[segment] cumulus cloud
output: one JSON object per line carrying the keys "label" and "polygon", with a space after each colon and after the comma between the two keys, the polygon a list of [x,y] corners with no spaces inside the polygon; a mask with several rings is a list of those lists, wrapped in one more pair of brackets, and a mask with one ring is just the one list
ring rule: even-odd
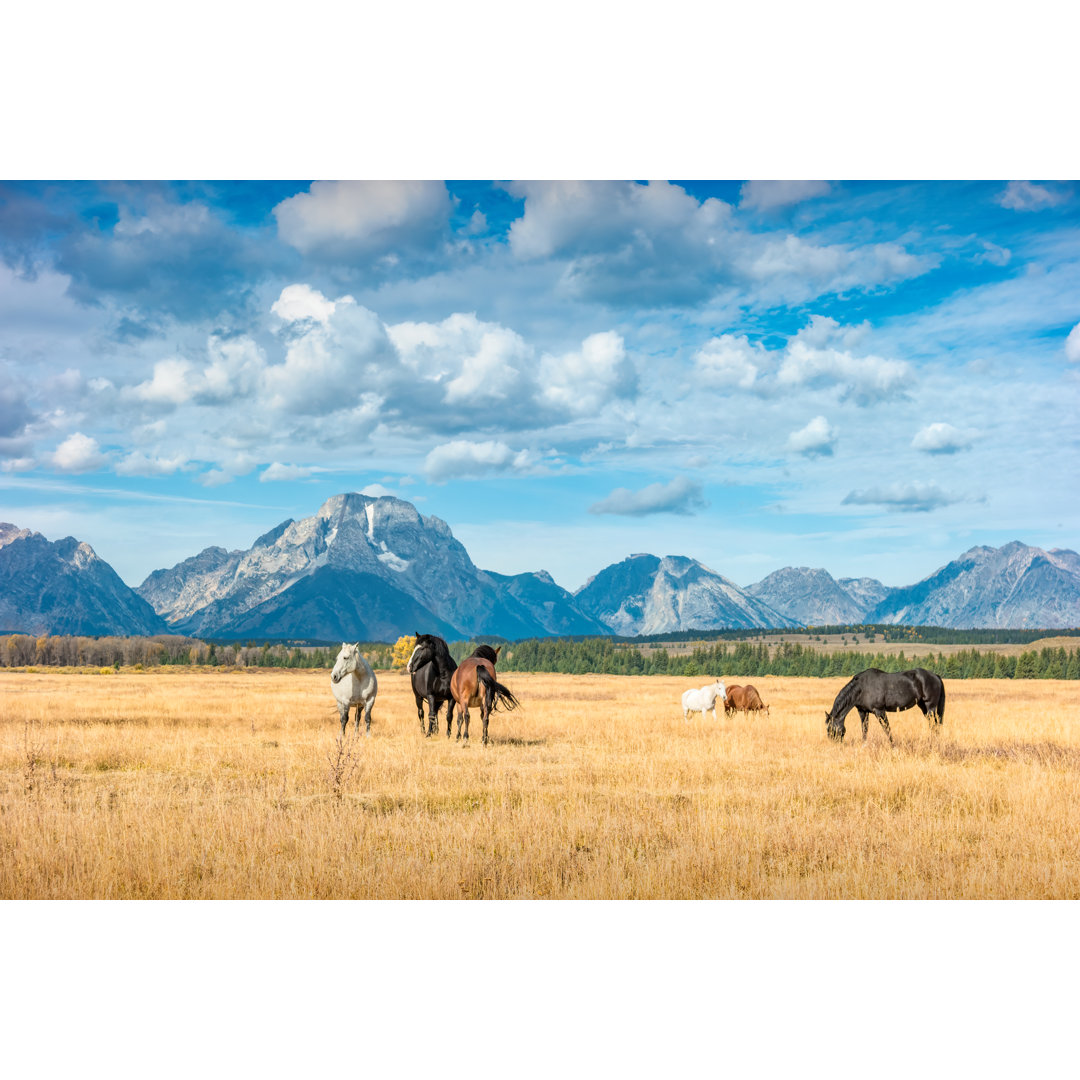
{"label": "cumulus cloud", "polygon": [[914,449],[931,454],[952,454],[971,447],[972,439],[970,435],[945,422],[937,422],[924,427],[914,436],[911,445]]}
{"label": "cumulus cloud", "polygon": [[268,365],[261,376],[269,407],[296,416],[321,415],[353,406],[378,380],[381,366],[395,364],[395,355],[385,327],[374,313],[346,297],[338,300],[326,323],[307,323],[307,329],[289,341],[283,363]]}
{"label": "cumulus cloud", "polygon": [[52,455],[52,461],[55,467],[61,471],[71,473],[81,473],[95,470],[103,466],[106,460],[100,449],[97,440],[77,431],[61,443]]}
{"label": "cumulus cloud", "polygon": [[597,515],[644,516],[662,513],[690,515],[705,507],[702,485],[686,476],[677,476],[666,484],[657,482],[637,491],[625,488],[616,488],[607,496],[589,507],[589,512]]}
{"label": "cumulus cloud", "polygon": [[522,216],[510,225],[509,242],[512,253],[520,259],[569,259],[561,284],[562,289],[574,295],[618,305],[641,304],[659,305],[704,299],[713,289],[715,274],[726,263],[725,242],[732,211],[730,205],[713,197],[700,202],[680,187],[661,180],[643,184],[630,181],[539,181],[508,184],[511,193],[525,200]]}
{"label": "cumulus cloud", "polygon": [[491,474],[526,470],[536,462],[534,456],[527,450],[515,451],[501,441],[491,440],[480,442],[455,440],[435,447],[428,454],[425,460],[425,471],[429,480],[435,483],[444,483],[449,479],[475,478]]}
{"label": "cumulus cloud", "polygon": [[790,434],[787,441],[788,450],[810,457],[832,455],[838,435],[824,416],[816,416],[802,428]]}
{"label": "cumulus cloud", "polygon": [[279,203],[273,210],[281,239],[305,255],[344,260],[365,256],[392,254],[401,250],[431,248],[446,231],[452,207],[450,196],[443,181],[391,180],[358,180],[354,181],[315,181],[308,192],[301,192]]}
{"label": "cumulus cloud", "polygon": [[21,434],[33,419],[34,414],[26,399],[24,390],[0,366],[0,438],[10,438]]}
{"label": "cumulus cloud", "polygon": [[914,255],[899,244],[888,242],[855,247],[841,244],[817,244],[789,234],[782,240],[765,240],[746,264],[746,275],[758,285],[764,298],[791,303],[804,302],[820,295],[863,290],[893,284],[919,276],[936,267],[940,260],[936,255]]}
{"label": "cumulus cloud", "polygon": [[397,493],[380,483],[372,483],[361,488],[359,493],[366,496],[378,498],[383,497],[397,497]]}
{"label": "cumulus cloud", "polygon": [[540,398],[555,410],[576,416],[597,414],[612,398],[630,398],[637,390],[636,373],[626,354],[623,338],[617,333],[609,331],[590,335],[583,342],[580,350],[560,355],[545,354],[540,363]]}
{"label": "cumulus cloud", "polygon": [[831,187],[830,182],[818,180],[784,180],[778,181],[757,180],[745,182],[740,189],[740,208],[769,211],[829,194]]}
{"label": "cumulus cloud", "polygon": [[786,345],[776,380],[781,387],[838,385],[859,404],[868,404],[901,393],[912,376],[911,366],[905,362],[872,355],[857,356],[847,348],[839,348],[834,342],[849,342],[853,340],[847,330],[831,319],[815,316],[808,327],[798,332]]}
{"label": "cumulus cloud", "polygon": [[141,188],[128,187],[121,192],[117,205],[117,219],[112,228],[87,227],[71,229],[57,252],[57,268],[70,277],[69,294],[84,304],[99,305],[103,297],[111,297],[128,311],[127,329],[137,335],[167,314],[186,320],[216,315],[242,306],[247,298],[251,277],[266,269],[267,253],[256,238],[231,226],[208,206],[198,201],[174,202],[155,192],[147,196]]}
{"label": "cumulus cloud", "polygon": [[767,363],[767,352],[761,344],[750,343],[745,336],[724,334],[711,340],[693,355],[696,380],[705,385],[719,388],[732,387],[749,390],[753,386],[761,370]]}
{"label": "cumulus cloud", "polygon": [[437,389],[441,403],[456,407],[451,416],[458,415],[469,403],[498,402],[501,421],[521,427],[598,413],[608,402],[635,395],[638,376],[620,335],[609,330],[587,336],[579,349],[563,353],[544,353],[538,357],[536,349],[515,332],[496,323],[485,322],[472,313],[456,313],[439,323],[402,322],[386,329],[398,353],[403,369],[415,375],[410,387],[404,390],[414,398],[426,388]]}
{"label": "cumulus cloud", "polygon": [[171,475],[187,466],[187,458],[181,453],[168,458],[158,456],[151,457],[141,451],[132,451],[124,456],[115,466],[115,471],[118,475],[151,477]]}
{"label": "cumulus cloud", "polygon": [[283,464],[278,462],[274,462],[260,473],[259,482],[297,481],[310,478],[315,470],[310,467]]}
{"label": "cumulus cloud", "polygon": [[927,512],[957,503],[965,501],[963,497],[943,491],[937,484],[913,482],[905,483],[898,482],[893,484],[852,491],[842,501],[845,505],[878,505],[902,512]]}
{"label": "cumulus cloud", "polygon": [[998,196],[996,201],[1005,208],[1021,211],[1038,211],[1058,205],[1068,200],[1069,192],[1037,184],[1024,180],[1015,180],[1009,182],[1004,191]]}
{"label": "cumulus cloud", "polygon": [[171,358],[155,362],[151,379],[137,385],[134,389],[134,395],[145,402],[177,406],[187,402],[193,395],[193,389],[189,381],[193,367],[190,362],[181,358]]}
{"label": "cumulus cloud", "polygon": [[[296,283],[285,287],[271,308],[272,313],[287,322],[309,319],[325,324],[336,309],[336,303],[328,299],[319,291],[306,284]],[[342,298],[351,301],[351,297]]]}
{"label": "cumulus cloud", "polygon": [[1071,362],[1080,363],[1080,323],[1078,323],[1070,332],[1066,339],[1064,348],[1066,359]]}
{"label": "cumulus cloud", "polygon": [[[701,302],[725,285],[750,288],[755,303],[804,302],[822,294],[885,287],[926,272],[939,263],[936,255],[917,255],[892,242],[856,246],[817,243],[812,239],[749,231],[733,217],[732,206],[713,197],[700,202],[680,186],[664,182],[512,182],[507,190],[524,200],[523,215],[511,224],[508,241],[513,254],[522,259],[567,260],[559,289],[576,297],[617,306],[661,306]],[[784,182],[774,187],[746,187],[744,196],[759,206],[825,193],[819,182],[791,185]]]}

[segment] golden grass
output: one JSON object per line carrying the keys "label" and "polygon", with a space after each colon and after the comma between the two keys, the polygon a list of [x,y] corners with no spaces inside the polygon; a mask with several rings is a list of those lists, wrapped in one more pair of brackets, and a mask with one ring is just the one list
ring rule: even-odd
{"label": "golden grass", "polygon": [[7,898],[1068,898],[1080,897],[1080,736],[1076,682],[949,681],[945,733],[932,741],[918,710],[893,717],[894,748],[874,720],[865,746],[853,712],[842,747],[826,740],[823,715],[845,679],[753,679],[772,709],[770,717],[684,721],[677,703],[683,690],[705,679],[504,674],[524,706],[492,717],[492,745],[481,747],[475,711],[472,746],[421,737],[407,677],[381,672],[371,739],[350,733],[339,751],[336,713],[326,672],[168,671],[139,673],[0,673],[0,896]]}

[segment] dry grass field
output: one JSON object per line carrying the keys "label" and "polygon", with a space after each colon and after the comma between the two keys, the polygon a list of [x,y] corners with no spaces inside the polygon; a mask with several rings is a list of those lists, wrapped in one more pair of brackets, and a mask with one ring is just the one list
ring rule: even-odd
{"label": "dry grass field", "polygon": [[865,746],[853,712],[843,746],[825,738],[824,713],[845,679],[755,678],[772,716],[684,721],[678,703],[681,691],[706,679],[504,674],[523,707],[492,716],[492,744],[482,747],[475,712],[471,746],[421,737],[407,677],[382,672],[371,739],[350,733],[342,744],[326,672],[167,670],[143,672],[1,672],[0,680],[0,898],[1080,898],[1080,686],[1062,681],[950,681],[944,733],[932,741],[917,709],[893,717],[894,748],[874,720]]}

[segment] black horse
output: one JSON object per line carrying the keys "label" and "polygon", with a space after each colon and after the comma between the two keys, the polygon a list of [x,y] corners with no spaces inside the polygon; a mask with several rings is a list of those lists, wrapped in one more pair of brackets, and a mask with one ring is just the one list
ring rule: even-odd
{"label": "black horse", "polygon": [[941,678],[922,668],[896,673],[888,673],[875,668],[869,668],[854,676],[839,692],[830,711],[826,715],[826,730],[831,739],[842,741],[845,733],[845,717],[852,708],[857,709],[860,716],[863,740],[867,738],[870,713],[878,718],[891,744],[893,740],[886,715],[887,711],[902,711],[918,705],[932,724],[940,725],[944,716],[944,688]]}
{"label": "black horse", "polygon": [[[454,702],[450,687],[452,676],[457,667],[445,640],[439,636],[417,633],[415,646],[408,665],[422,733],[429,737],[438,732],[438,709],[447,702],[448,737],[453,714]],[[428,722],[425,726],[424,701],[428,703]]]}

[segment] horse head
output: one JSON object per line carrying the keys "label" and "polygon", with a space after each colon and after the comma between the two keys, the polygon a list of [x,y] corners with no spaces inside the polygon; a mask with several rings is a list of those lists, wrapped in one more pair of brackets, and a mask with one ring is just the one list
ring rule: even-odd
{"label": "horse head", "polygon": [[407,665],[407,671],[412,674],[435,658],[435,650],[432,636],[418,632],[415,636],[415,645]]}
{"label": "horse head", "polygon": [[358,667],[359,647],[359,642],[351,645],[343,642],[331,674],[332,682],[336,684],[349,673],[356,671]]}
{"label": "horse head", "polygon": [[835,721],[832,713],[826,712],[826,728],[829,739],[842,742],[845,734],[845,727],[842,721]]}

